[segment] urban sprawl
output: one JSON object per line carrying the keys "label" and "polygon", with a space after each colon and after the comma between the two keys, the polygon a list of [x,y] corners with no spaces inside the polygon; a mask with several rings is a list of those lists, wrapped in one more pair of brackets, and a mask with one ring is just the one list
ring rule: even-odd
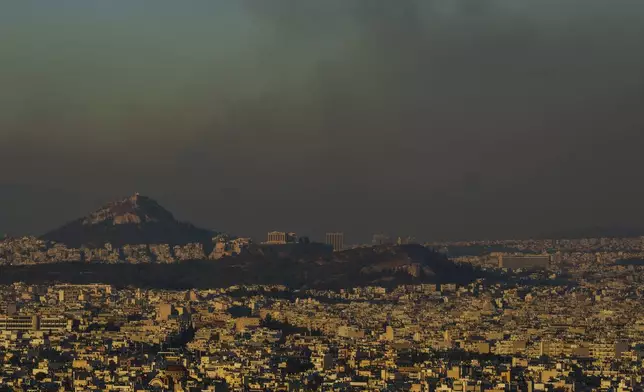
{"label": "urban sprawl", "polygon": [[[644,238],[558,240],[488,241],[424,244],[449,255],[454,262],[472,264],[485,271],[497,271],[521,277],[504,282],[479,279],[469,284],[422,284],[391,287],[349,287],[340,290],[300,289],[276,285],[237,286],[204,290],[173,291],[104,285],[28,285],[20,282],[0,287],[0,391],[302,391],[306,390],[339,391],[643,391],[644,313],[642,284],[644,280]],[[161,244],[114,247],[108,244],[100,249],[74,249],[33,238],[7,239],[0,243],[0,266],[62,262],[171,263],[195,259],[217,259],[242,253],[251,239],[217,236],[211,253],[206,254],[200,244],[173,246]],[[275,245],[295,241],[294,233],[271,232],[266,242]],[[345,247],[342,233],[328,233],[326,242],[339,251]],[[406,243],[414,240],[376,235],[373,243]]]}

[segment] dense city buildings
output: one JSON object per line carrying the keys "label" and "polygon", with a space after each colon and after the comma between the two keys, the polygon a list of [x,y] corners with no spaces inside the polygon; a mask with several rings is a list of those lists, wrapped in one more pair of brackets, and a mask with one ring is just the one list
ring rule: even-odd
{"label": "dense city buildings", "polygon": [[[226,288],[167,290],[99,284],[78,285],[64,284],[29,285],[17,282],[0,287],[0,385],[8,390],[195,391],[298,391],[302,390],[343,391],[642,391],[644,380],[644,290],[644,241],[639,238],[613,239],[490,241],[427,244],[449,254],[457,264],[475,266],[487,274],[466,284],[440,283],[352,286],[341,289],[311,289],[278,285],[238,285]],[[87,264],[86,251],[47,245],[33,239],[13,239],[0,243],[4,262],[24,264],[66,262],[77,251]],[[158,259],[147,260],[147,252],[118,250],[120,262],[166,263]],[[215,241],[231,245],[235,239],[220,235]],[[107,257],[118,248],[104,246],[101,251]]]}
{"label": "dense city buildings", "polygon": [[550,255],[507,255],[499,254],[499,268],[518,269],[547,269],[550,261]]}
{"label": "dense city buildings", "polygon": [[[184,230],[164,212],[151,200],[137,195],[98,211],[85,220],[95,234],[107,224],[114,228],[109,240],[76,246],[44,238],[6,238],[0,245],[0,334],[0,390],[105,391],[410,391],[471,392],[591,391],[640,392],[644,383],[644,237],[437,242],[420,245],[413,237],[375,235],[371,244],[353,246],[345,250],[343,233],[327,233],[324,245],[288,232],[270,232],[265,243],[255,245],[251,239],[216,232],[206,239],[138,244],[121,243],[125,237],[112,235],[123,227],[125,235],[144,221],[159,222]],[[135,268],[115,277],[109,270],[127,266]],[[228,278],[216,280],[206,274],[214,273]],[[92,284],[61,283],[78,279]],[[188,233],[204,234],[191,226]],[[145,271],[135,279],[135,271]]]}

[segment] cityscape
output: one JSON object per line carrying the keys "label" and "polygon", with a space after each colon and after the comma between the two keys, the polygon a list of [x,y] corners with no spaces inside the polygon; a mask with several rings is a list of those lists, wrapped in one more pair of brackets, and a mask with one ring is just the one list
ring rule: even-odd
{"label": "cityscape", "polygon": [[[337,288],[290,286],[283,284],[239,284],[210,288],[169,289],[136,284],[102,283],[99,275],[92,283],[76,284],[51,271],[38,282],[4,281],[0,289],[0,384],[4,390],[37,391],[306,391],[637,391],[642,390],[644,351],[644,290],[644,236],[631,238],[546,239],[417,243],[413,238],[374,233],[372,243],[346,247],[343,232],[329,232],[319,245],[292,232],[271,231],[261,241],[214,232],[210,243],[105,245],[75,248],[47,239],[61,230],[40,237],[7,238],[0,243],[0,270],[6,277],[11,268],[27,269],[42,266],[141,265],[190,265],[201,260],[211,264],[233,263],[259,248],[265,252],[252,265],[270,263],[267,249],[273,249],[295,269],[293,255],[315,252],[314,264],[325,258],[341,265],[354,262],[343,254],[366,250],[408,258],[420,247],[444,256],[449,263],[469,267],[465,281],[454,276],[441,278],[428,268],[430,261],[415,259],[404,272],[410,279],[401,284],[400,264],[388,264],[380,270],[381,284],[353,285]],[[137,194],[113,203],[80,220],[87,231],[107,223],[113,232],[131,232],[131,225],[153,231],[154,225],[168,225],[172,215],[151,199]]]}
{"label": "cityscape", "polygon": [[644,0],[0,0],[0,392],[644,392],[644,27]]}

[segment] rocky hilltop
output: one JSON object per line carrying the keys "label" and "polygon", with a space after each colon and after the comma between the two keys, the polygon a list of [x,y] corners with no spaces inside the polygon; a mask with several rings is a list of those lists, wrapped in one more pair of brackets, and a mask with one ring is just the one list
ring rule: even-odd
{"label": "rocky hilltop", "polygon": [[41,239],[60,243],[72,248],[97,248],[104,247],[107,242],[115,247],[121,247],[125,245],[157,244],[180,245],[191,243],[210,243],[213,235],[211,231],[198,228],[189,223],[179,221],[167,210],[154,200],[145,196],[136,194],[124,199],[110,203],[85,217],[79,218],[59,228],[44,234]]}

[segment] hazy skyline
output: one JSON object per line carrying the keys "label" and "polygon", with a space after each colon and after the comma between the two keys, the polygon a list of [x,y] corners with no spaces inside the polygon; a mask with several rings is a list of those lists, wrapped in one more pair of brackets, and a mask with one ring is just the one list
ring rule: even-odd
{"label": "hazy skyline", "polygon": [[525,237],[558,230],[596,226],[644,226],[644,184],[641,180],[644,138],[644,2],[589,0],[464,0],[186,1],[41,1],[17,0],[0,4],[0,212],[0,233],[39,234],[91,211],[111,200],[139,192],[154,198],[180,218],[211,229],[259,237],[271,229],[291,230],[321,239],[325,231],[345,231],[347,242],[363,241],[380,231],[423,239]]}

